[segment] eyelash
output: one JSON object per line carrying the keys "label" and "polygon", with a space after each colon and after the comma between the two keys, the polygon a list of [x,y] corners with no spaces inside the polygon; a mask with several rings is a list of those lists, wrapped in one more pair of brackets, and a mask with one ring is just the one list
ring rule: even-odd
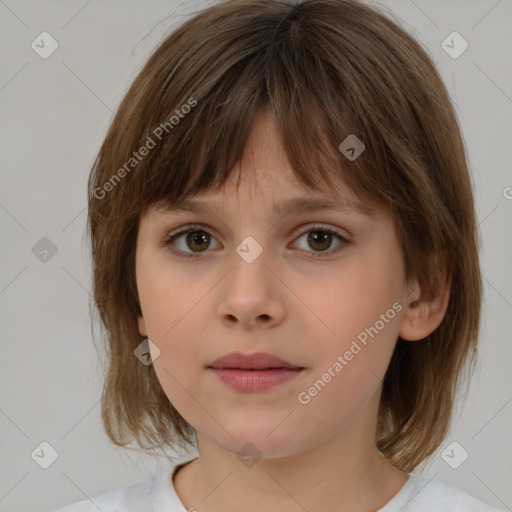
{"label": "eyelash", "polygon": [[[189,253],[174,249],[172,246],[173,242],[179,237],[194,232],[204,232],[212,236],[203,226],[195,224],[191,224],[184,227],[185,228],[175,233],[172,233],[167,236],[164,241],[165,246],[173,253],[182,258],[196,258],[201,256],[205,252],[208,250],[197,253]],[[340,239],[340,244],[334,250],[330,251],[315,252],[305,251],[305,252],[310,253],[312,257],[317,259],[326,258],[341,251],[348,242],[348,240],[339,232],[325,227],[319,224],[315,224],[305,231],[301,232],[296,238],[300,238],[307,233],[314,231],[331,234]]]}

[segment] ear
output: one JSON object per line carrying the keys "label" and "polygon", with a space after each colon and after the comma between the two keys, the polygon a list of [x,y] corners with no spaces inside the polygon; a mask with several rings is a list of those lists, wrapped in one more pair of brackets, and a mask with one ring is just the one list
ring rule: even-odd
{"label": "ear", "polygon": [[140,316],[139,314],[138,319],[139,333],[143,336],[148,336],[145,322],[144,318],[141,314]]}
{"label": "ear", "polygon": [[399,335],[402,339],[410,341],[420,340],[426,337],[434,331],[441,323],[444,317],[449,301],[452,279],[452,275],[448,270],[448,266],[444,263],[439,267],[437,288],[429,289],[424,285],[420,285],[416,279],[410,286],[404,314],[402,318],[402,323],[399,331]]}

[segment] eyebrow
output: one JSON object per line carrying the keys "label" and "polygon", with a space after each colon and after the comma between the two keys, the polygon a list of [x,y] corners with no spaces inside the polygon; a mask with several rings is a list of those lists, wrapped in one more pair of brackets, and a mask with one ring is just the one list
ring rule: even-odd
{"label": "eyebrow", "polygon": [[[346,213],[357,213],[363,215],[372,217],[375,213],[371,208],[362,205],[356,202],[343,199],[331,200],[320,198],[305,198],[304,197],[290,199],[278,202],[273,205],[272,214],[276,217],[283,217],[290,214],[305,213],[320,211],[336,211]],[[154,212],[177,213],[181,211],[195,213],[206,213],[211,212],[214,208],[207,205],[203,202],[192,198],[186,198],[179,202],[172,204],[165,201],[159,207],[155,208]]]}

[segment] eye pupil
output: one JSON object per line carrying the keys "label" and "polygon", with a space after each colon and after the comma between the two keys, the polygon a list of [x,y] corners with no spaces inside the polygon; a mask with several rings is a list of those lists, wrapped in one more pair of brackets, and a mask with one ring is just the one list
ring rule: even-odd
{"label": "eye pupil", "polygon": [[[202,250],[203,250],[207,248],[209,244],[209,235],[204,232],[196,231],[194,232],[190,232],[187,236],[187,243],[192,242],[199,245],[203,244],[206,246],[204,247],[200,247],[197,249]],[[189,248],[193,249],[193,246]],[[202,233],[200,234],[197,233]]]}
{"label": "eye pupil", "polygon": [[[308,241],[314,249],[322,251],[326,250],[330,247],[331,243],[331,234],[324,231],[311,231],[308,237]],[[315,244],[320,244],[320,247],[316,247]]]}

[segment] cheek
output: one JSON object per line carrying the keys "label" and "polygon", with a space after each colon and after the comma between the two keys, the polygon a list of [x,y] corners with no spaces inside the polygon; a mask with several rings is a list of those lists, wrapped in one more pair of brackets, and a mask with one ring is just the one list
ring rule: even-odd
{"label": "cheek", "polygon": [[213,279],[206,277],[199,277],[193,270],[184,272],[179,270],[176,265],[171,265],[165,257],[153,257],[150,264],[147,257],[142,256],[137,266],[137,285],[143,314],[149,335],[165,344],[173,338],[175,330],[184,323],[189,326],[194,326],[194,318],[199,310],[208,291],[213,285]]}
{"label": "cheek", "polygon": [[[355,399],[354,393],[363,393],[379,383],[385,373],[397,340],[403,306],[400,302],[401,298],[401,261],[395,247],[383,244],[379,246],[379,251],[358,255],[346,263],[338,278],[317,280],[316,283],[324,283],[324,287],[314,287],[308,297],[308,305],[322,321],[323,325],[316,321],[317,326],[309,320],[309,330],[317,339],[315,346],[315,374],[311,378],[326,380],[333,383],[326,386],[343,393],[347,392]],[[338,355],[343,359],[340,363]],[[331,378],[334,373],[337,378]]]}
{"label": "cheek", "polygon": [[147,256],[142,250],[138,257],[136,270],[138,291],[148,337],[159,349],[160,353],[153,363],[159,377],[172,387],[176,384],[168,373],[176,376],[180,382],[186,377],[186,370],[193,363],[197,364],[199,355],[195,340],[200,340],[203,327],[199,322],[199,311],[205,307],[206,295],[211,286],[200,280],[192,272],[184,273],[171,266],[165,257]]}
{"label": "cheek", "polygon": [[163,390],[176,409],[188,416],[192,405],[190,395],[198,384],[201,373],[197,370],[207,363],[205,354],[201,347],[201,340],[207,339],[207,327],[204,312],[205,308],[213,308],[207,292],[213,285],[205,286],[205,283],[191,275],[179,274],[162,268],[160,272],[153,270],[148,275],[140,276],[146,278],[141,281],[140,292],[141,304],[149,337],[160,350],[159,356],[154,360],[154,368]]}
{"label": "cheek", "polygon": [[[346,340],[357,336],[362,330],[373,325],[395,302],[400,300],[402,295],[400,269],[396,267],[395,255],[389,252],[386,257],[372,258],[365,255],[357,255],[349,261],[345,261],[342,269],[338,272],[327,271],[323,276],[319,274],[313,277],[307,277],[301,286],[306,305],[324,325],[323,332],[330,335],[333,340]],[[394,310],[389,323],[396,323]]]}
{"label": "cheek", "polygon": [[[297,399],[310,417],[323,418],[330,415],[333,424],[339,425],[362,409],[370,400],[375,398],[380,388],[395,346],[399,328],[400,303],[394,300],[395,296],[390,287],[388,294],[374,289],[372,294],[360,292],[350,294],[350,298],[344,293],[338,292],[321,311],[326,324],[335,332],[318,336],[313,356],[315,360],[312,370],[305,381]],[[355,276],[345,283],[356,286],[359,282]]]}

